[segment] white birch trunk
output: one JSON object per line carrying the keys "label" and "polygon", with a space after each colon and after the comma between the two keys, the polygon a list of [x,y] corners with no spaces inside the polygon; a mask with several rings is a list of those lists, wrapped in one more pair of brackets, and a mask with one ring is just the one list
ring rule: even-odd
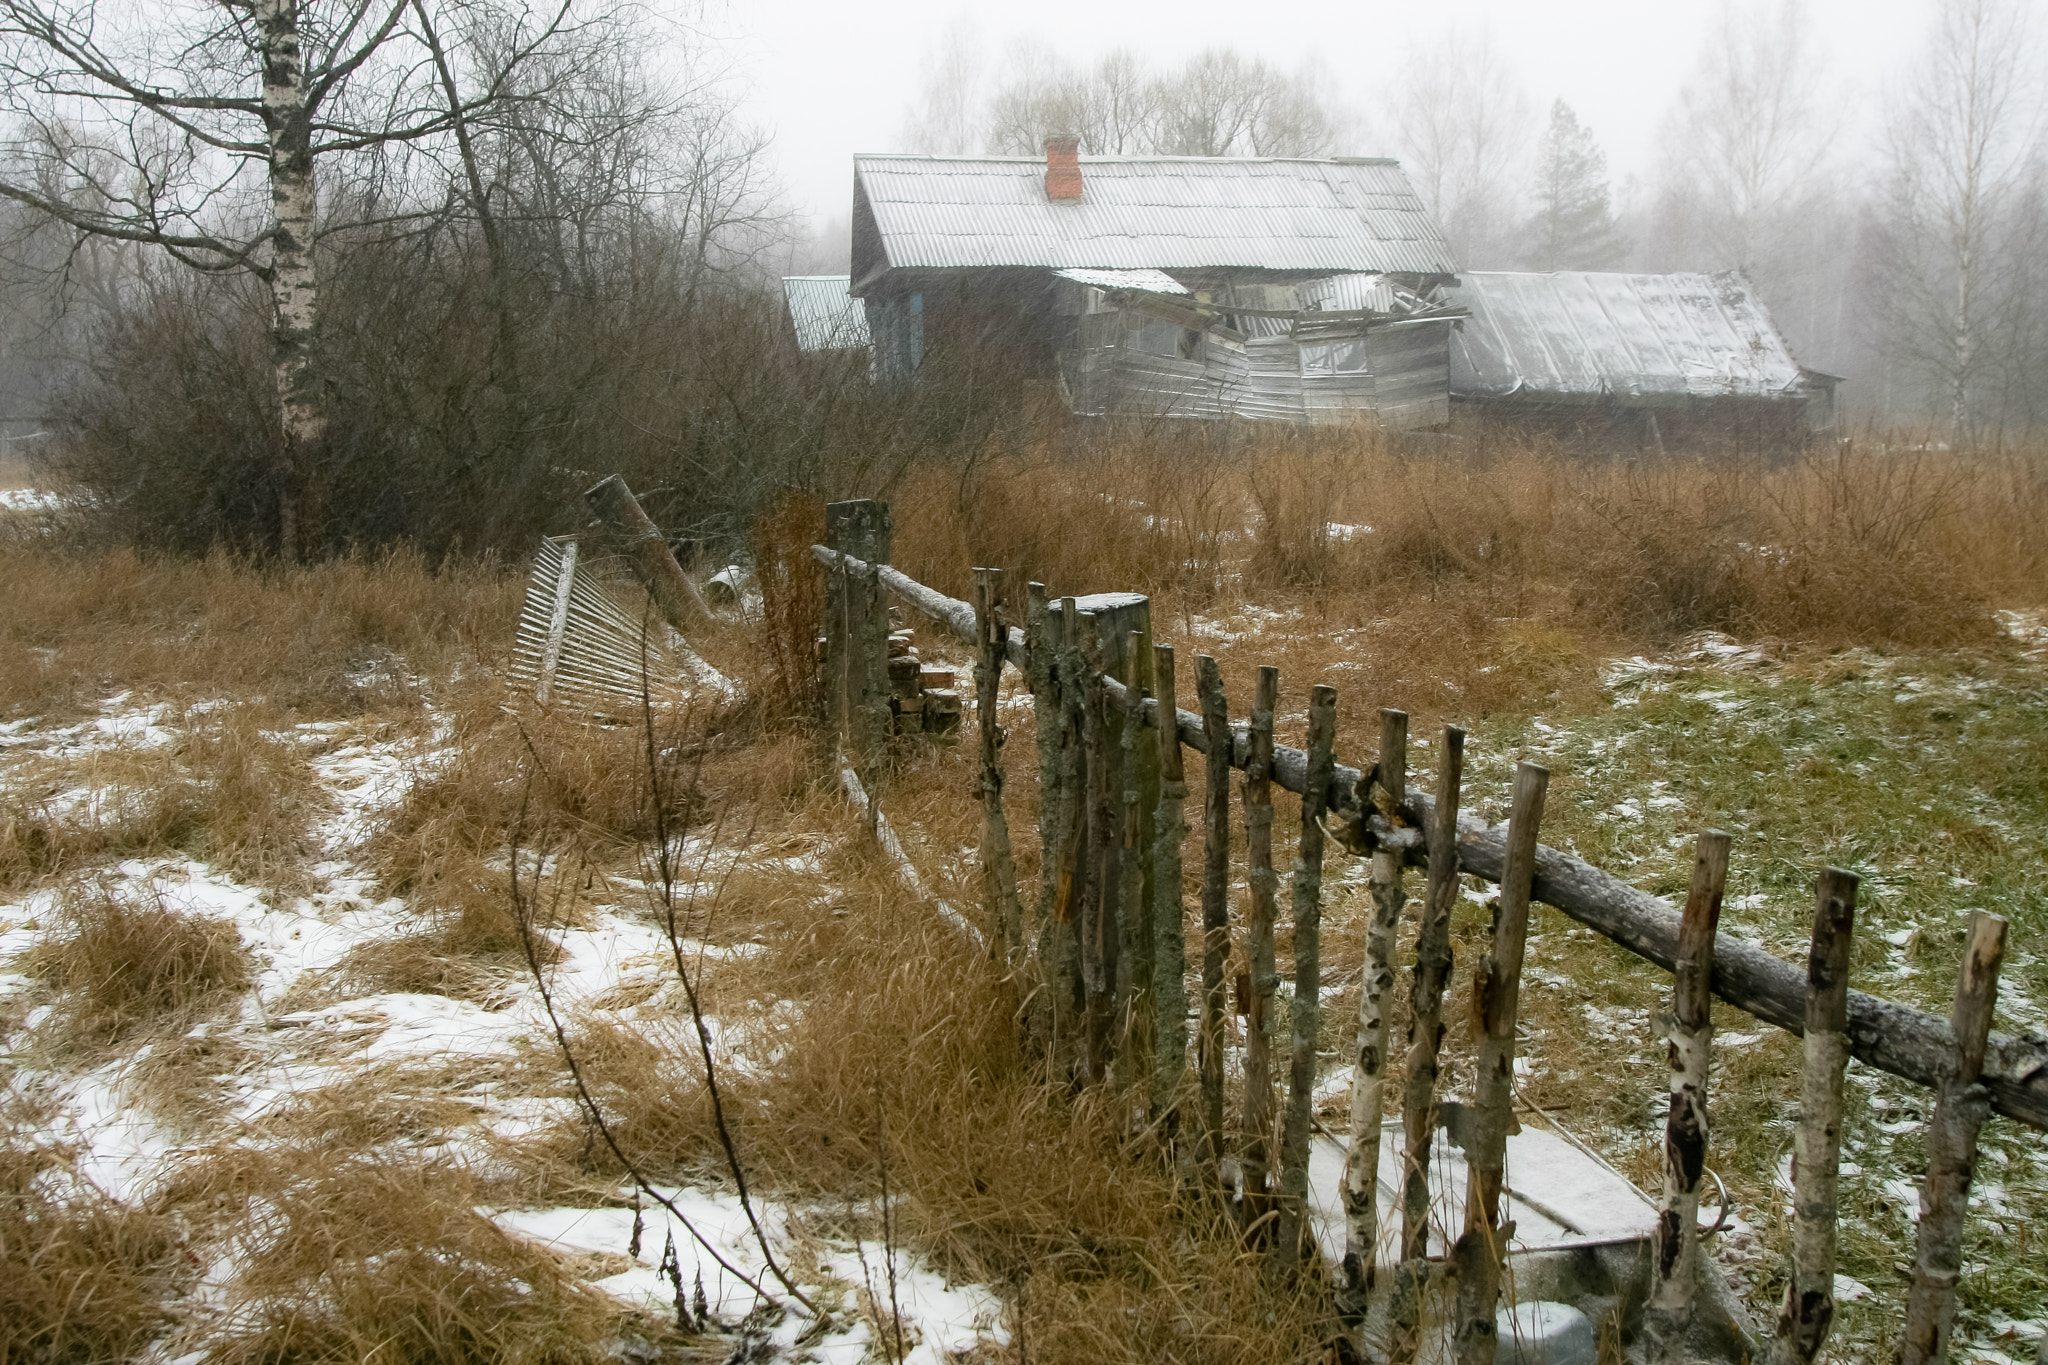
{"label": "white birch trunk", "polygon": [[300,30],[300,0],[256,0],[255,16],[262,43],[264,115],[269,149],[269,175],[275,211],[269,279],[273,308],[273,362],[282,418],[282,454],[279,466],[279,556],[290,563],[305,551],[305,518],[313,463],[326,436],[327,414],[313,347],[317,310],[317,285],[313,255],[316,195],[310,111],[307,107]]}

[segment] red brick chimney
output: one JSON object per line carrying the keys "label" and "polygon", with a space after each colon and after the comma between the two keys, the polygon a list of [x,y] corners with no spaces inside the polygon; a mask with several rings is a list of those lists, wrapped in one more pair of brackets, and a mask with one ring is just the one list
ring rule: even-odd
{"label": "red brick chimney", "polygon": [[1044,144],[1046,158],[1045,191],[1049,201],[1075,203],[1082,199],[1083,190],[1082,177],[1078,162],[1079,137],[1071,134],[1056,134],[1046,137]]}

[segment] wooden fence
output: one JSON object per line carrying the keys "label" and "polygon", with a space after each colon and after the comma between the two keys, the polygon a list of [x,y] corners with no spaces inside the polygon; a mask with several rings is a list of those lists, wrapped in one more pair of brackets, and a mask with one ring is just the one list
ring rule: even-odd
{"label": "wooden fence", "polygon": [[[1282,1266],[1302,1259],[1321,976],[1318,928],[1326,834],[1370,861],[1371,916],[1352,1063],[1340,1301],[1357,1321],[1383,1292],[1389,1358],[1412,1361],[1419,1350],[1420,1287],[1429,1280],[1428,1215],[1445,993],[1451,981],[1450,918],[1462,873],[1500,886],[1489,946],[1471,974],[1478,1072],[1454,1138],[1467,1154],[1466,1224],[1449,1251],[1458,1365],[1491,1363],[1506,1238],[1501,1216],[1521,973],[1530,903],[1541,900],[1675,977],[1667,1044],[1671,1073],[1663,1182],[1642,1331],[1650,1359],[1682,1357],[1696,1308],[1697,1208],[1709,1142],[1710,996],[1803,1038],[1790,1286],[1769,1352],[1774,1365],[1809,1365],[1832,1323],[1843,1073],[1849,1057],[1935,1091],[1915,1262],[1903,1336],[1905,1365],[1945,1359],[1979,1127],[1993,1113],[2048,1130],[2048,1045],[1989,1031],[2007,925],[1982,911],[1973,916],[1950,1020],[1848,989],[1858,878],[1837,868],[1819,870],[1811,951],[1804,968],[1715,933],[1730,856],[1727,834],[1699,835],[1689,896],[1677,908],[1538,840],[1548,772],[1521,763],[1506,824],[1490,828],[1460,811],[1463,732],[1445,728],[1431,794],[1409,780],[1406,715],[1382,711],[1377,761],[1360,768],[1337,762],[1333,689],[1311,689],[1306,751],[1274,742],[1279,671],[1261,667],[1247,718],[1234,720],[1215,659],[1194,660],[1199,712],[1178,708],[1176,651],[1152,640],[1148,600],[1132,593],[1049,599],[1043,586],[977,568],[973,604],[946,597],[887,566],[888,509],[866,502],[835,504],[828,513],[826,666],[828,707],[851,766],[872,781],[887,724],[887,593],[974,647],[988,942],[1026,982],[1053,1055],[1077,1082],[1130,1087],[1166,1140],[1197,1143],[1212,1174],[1235,1162],[1247,1222]],[[1029,685],[1036,723],[1042,862],[1027,924],[1004,813],[997,689],[1005,662]],[[1273,785],[1303,798],[1288,904],[1293,929],[1292,1010],[1276,1019],[1275,929],[1282,898],[1274,851]],[[1191,1003],[1183,868],[1190,751],[1202,762],[1199,993]],[[1249,972],[1228,982],[1232,773],[1242,773],[1241,825],[1250,896],[1242,944]],[[1399,1263],[1391,1285],[1375,1284],[1378,1172],[1384,1159],[1401,1171]],[[1425,869],[1407,1018],[1390,1017],[1407,868]],[[1241,1114],[1224,1115],[1224,1018],[1233,986],[1247,1020]],[[1383,1119],[1399,1114],[1406,1151],[1380,1152]]]}

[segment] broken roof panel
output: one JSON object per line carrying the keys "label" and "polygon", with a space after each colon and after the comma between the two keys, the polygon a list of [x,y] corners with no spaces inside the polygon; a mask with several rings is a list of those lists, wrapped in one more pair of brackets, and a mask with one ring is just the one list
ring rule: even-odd
{"label": "broken roof panel", "polygon": [[1169,275],[1157,270],[1062,269],[1054,273],[1064,279],[1103,290],[1143,290],[1149,292],[1186,295],[1189,291]]}
{"label": "broken roof panel", "polygon": [[1449,298],[1473,314],[1450,339],[1450,390],[1457,396],[1562,402],[1604,400],[1645,403],[1700,397],[1790,398],[1803,396],[1808,388],[1802,371],[1746,279],[1734,271],[1717,274],[1669,274],[1468,272],[1448,292]]}
{"label": "broken roof panel", "polygon": [[849,275],[784,277],[783,282],[787,304],[800,350],[807,352],[862,349],[871,343],[863,302],[848,294]]}
{"label": "broken roof panel", "polygon": [[996,267],[1143,269],[1235,268],[1335,272],[1387,272],[1447,276],[1457,271],[1450,249],[1396,162],[1373,157],[1335,160],[1160,157],[1081,157],[1083,192],[1079,202],[1053,202],[1045,195],[1043,158],[862,155],[855,157],[856,191],[873,219],[884,261],[855,261],[864,278],[877,269]]}

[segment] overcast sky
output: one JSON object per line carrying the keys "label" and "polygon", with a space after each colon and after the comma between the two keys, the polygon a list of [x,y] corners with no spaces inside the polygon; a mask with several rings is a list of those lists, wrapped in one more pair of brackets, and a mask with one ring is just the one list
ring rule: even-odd
{"label": "overcast sky", "polygon": [[[1517,65],[1540,110],[1558,96],[1572,104],[1606,149],[1618,191],[1625,176],[1648,170],[1659,124],[1676,88],[1691,72],[1713,5],[1639,0],[1437,0],[1434,4],[1304,3],[1299,0],[1114,0],[1037,0],[1030,4],[966,6],[945,0],[708,0],[708,27],[724,37],[755,119],[773,132],[775,168],[793,206],[819,222],[846,217],[850,201],[853,152],[901,150],[906,113],[920,89],[920,70],[946,27],[962,20],[977,26],[992,60],[1015,35],[1030,35],[1077,63],[1121,45],[1167,67],[1208,46],[1227,45],[1290,68],[1319,58],[1349,105],[1370,120],[1373,89],[1414,37],[1428,38],[1450,23],[1491,25],[1497,50]],[[1807,0],[1808,13],[1833,82],[1845,86],[1848,137],[1857,138],[1878,81],[1905,66],[1930,17],[1927,0]],[[1390,152],[1368,132],[1354,154]]]}

